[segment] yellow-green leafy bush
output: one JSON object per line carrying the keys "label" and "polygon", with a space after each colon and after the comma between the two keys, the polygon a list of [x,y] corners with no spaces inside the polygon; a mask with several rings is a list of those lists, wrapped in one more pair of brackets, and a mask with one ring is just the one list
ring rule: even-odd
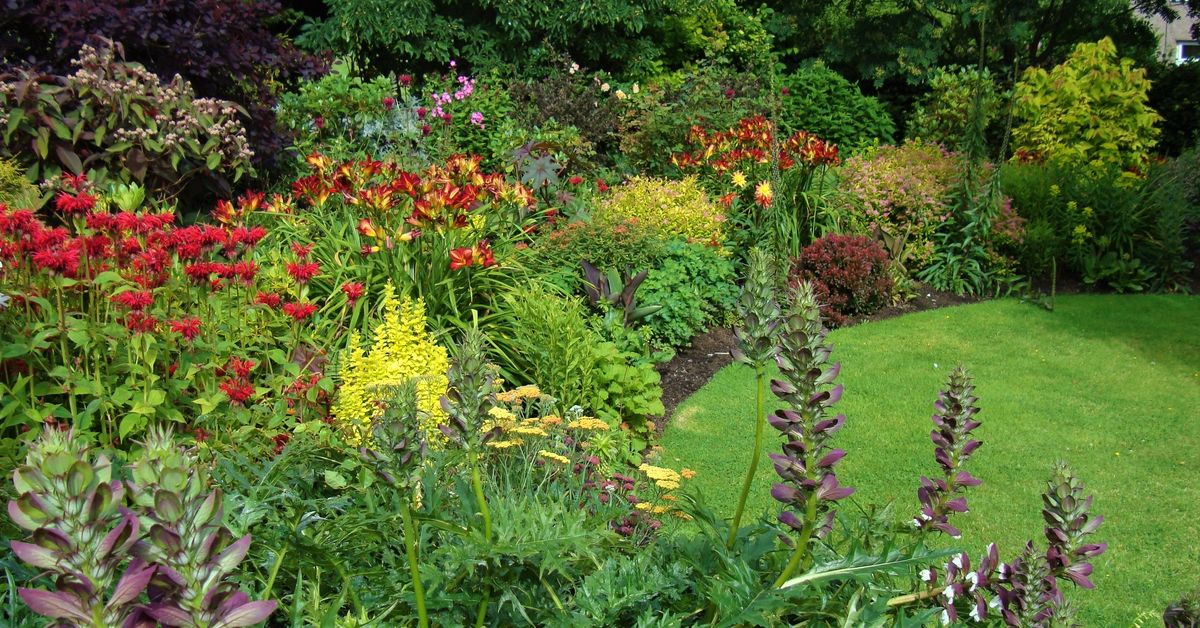
{"label": "yellow-green leafy bush", "polygon": [[612,194],[604,200],[596,215],[596,220],[605,223],[615,223],[632,221],[655,230],[663,237],[681,237],[689,241],[721,243],[724,235],[725,214],[719,206],[710,200],[698,184],[695,175],[679,181],[655,178],[635,177],[625,184],[613,189]]}
{"label": "yellow-green leafy bush", "polygon": [[415,379],[417,403],[421,425],[429,441],[436,442],[442,438],[437,426],[447,417],[439,401],[448,388],[447,370],[449,365],[447,351],[436,343],[432,335],[427,331],[424,303],[420,300],[398,299],[390,283],[383,292],[383,319],[373,331],[370,348],[364,347],[358,334],[352,331],[347,347],[341,354],[338,372],[340,386],[332,411],[348,443],[355,445],[362,443],[369,433],[372,422],[382,414],[383,404],[389,400],[395,388]]}
{"label": "yellow-green leafy bush", "polygon": [[7,159],[0,159],[0,204],[5,204],[13,208],[27,209],[35,206],[37,198],[37,188],[27,181],[23,174],[24,170],[15,160]]}
{"label": "yellow-green leafy bush", "polygon": [[1106,38],[1098,42],[1079,44],[1065,62],[1048,71],[1031,67],[1014,89],[1015,116],[1021,121],[1012,131],[1017,157],[1024,159],[1044,159],[1067,168],[1086,167],[1096,172],[1112,167],[1138,172],[1144,168],[1159,135],[1158,123],[1160,116],[1147,104],[1150,85],[1145,69],[1135,68],[1132,60],[1120,57],[1111,39]]}

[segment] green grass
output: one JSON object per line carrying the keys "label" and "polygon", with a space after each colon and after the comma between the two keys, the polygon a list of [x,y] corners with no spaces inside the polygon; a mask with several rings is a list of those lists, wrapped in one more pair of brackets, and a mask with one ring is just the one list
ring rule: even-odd
{"label": "green grass", "polygon": [[[839,466],[839,482],[859,489],[854,499],[875,504],[895,499],[899,515],[909,517],[918,509],[915,493],[919,475],[937,472],[930,439],[932,404],[952,366],[961,361],[975,374],[983,424],[975,433],[985,442],[968,464],[970,471],[985,483],[968,494],[971,512],[955,518],[964,535],[959,546],[977,555],[991,539],[998,543],[1003,559],[1010,560],[1028,538],[1043,540],[1039,497],[1053,461],[1066,459],[1095,496],[1094,511],[1106,516],[1097,537],[1109,544],[1109,552],[1095,560],[1095,590],[1070,593],[1084,626],[1128,626],[1141,612],[1158,612],[1182,593],[1200,587],[1200,412],[1200,296],[1061,296],[1053,313],[1008,299],[925,312],[837,331],[831,335],[846,392],[837,409],[847,415],[847,425],[836,438],[836,445],[850,452]],[[736,364],[719,372],[711,382],[678,408],[664,436],[665,462],[698,470],[694,484],[716,510],[730,517],[753,442],[753,372]],[[777,510],[767,491],[776,477],[765,455],[748,508],[748,517]],[[779,441],[768,427],[768,450],[775,451]]]}

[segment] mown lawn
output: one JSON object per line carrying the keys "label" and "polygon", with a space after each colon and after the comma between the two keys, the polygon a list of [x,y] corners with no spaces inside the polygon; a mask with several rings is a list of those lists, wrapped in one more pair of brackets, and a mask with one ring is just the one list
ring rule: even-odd
{"label": "mown lawn", "polygon": [[[929,439],[931,406],[950,368],[962,361],[975,374],[983,424],[976,432],[986,443],[970,461],[970,470],[985,483],[968,494],[972,511],[957,520],[965,534],[960,545],[975,555],[994,539],[1006,561],[1030,538],[1042,540],[1039,496],[1053,461],[1067,460],[1095,496],[1094,510],[1107,518],[1098,535],[1110,550],[1095,561],[1095,591],[1072,594],[1084,626],[1129,625],[1140,613],[1160,611],[1182,592],[1200,587],[1200,317],[1200,297],[1085,295],[1059,298],[1052,313],[1010,299],[919,313],[833,332],[832,338],[846,393],[838,407],[848,418],[836,444],[850,453],[839,466],[840,483],[858,488],[856,499],[872,502],[896,501],[898,516],[911,517],[917,507],[915,492],[919,475],[937,471]],[[664,435],[665,461],[699,471],[694,483],[713,507],[730,517],[752,444],[753,373],[735,364],[719,372],[709,384],[679,407]],[[748,511],[755,516],[775,507],[767,492],[775,476],[765,455]],[[769,451],[779,443],[769,429]]]}

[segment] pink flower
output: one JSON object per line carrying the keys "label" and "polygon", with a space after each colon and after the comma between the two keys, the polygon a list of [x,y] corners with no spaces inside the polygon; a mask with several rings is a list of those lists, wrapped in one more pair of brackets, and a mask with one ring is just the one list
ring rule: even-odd
{"label": "pink flower", "polygon": [[481,128],[485,128],[483,123],[484,119],[483,113],[477,111],[470,114],[470,122],[475,125]]}

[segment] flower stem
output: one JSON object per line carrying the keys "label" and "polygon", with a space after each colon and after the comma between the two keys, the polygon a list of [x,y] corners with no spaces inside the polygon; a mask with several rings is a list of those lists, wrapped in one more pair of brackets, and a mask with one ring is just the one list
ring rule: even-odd
{"label": "flower stem", "polygon": [[425,604],[424,589],[420,576],[417,552],[417,531],[413,521],[411,505],[406,503],[402,511],[406,552],[413,584],[414,594],[418,617],[419,628],[428,628],[429,624]]}
{"label": "flower stem", "polygon": [[759,462],[762,446],[764,424],[765,420],[764,411],[766,392],[766,375],[765,366],[756,364],[756,387],[755,437],[751,460],[740,493],[726,546],[730,550],[734,545],[744,512],[746,503]]}
{"label": "flower stem", "polygon": [[275,580],[280,569],[284,558],[287,552],[287,548],[285,545],[279,552],[270,570],[267,581],[262,592],[259,597],[261,599],[269,599],[272,591]]}
{"label": "flower stem", "polygon": [[922,592],[894,597],[888,600],[887,605],[889,607],[899,606],[936,597],[942,593],[946,587],[938,586]]}
{"label": "flower stem", "polygon": [[789,561],[784,570],[773,584],[773,588],[780,588],[796,571],[808,554],[807,550],[814,531],[817,514],[817,505],[818,501],[814,493],[808,497],[806,510],[805,523],[802,529],[795,549]]}
{"label": "flower stem", "polygon": [[483,491],[481,478],[478,467],[478,461],[477,454],[472,452],[470,456],[471,472],[471,479],[475,497],[483,520],[485,538],[490,545],[492,539],[492,534],[490,513],[488,507]]}

